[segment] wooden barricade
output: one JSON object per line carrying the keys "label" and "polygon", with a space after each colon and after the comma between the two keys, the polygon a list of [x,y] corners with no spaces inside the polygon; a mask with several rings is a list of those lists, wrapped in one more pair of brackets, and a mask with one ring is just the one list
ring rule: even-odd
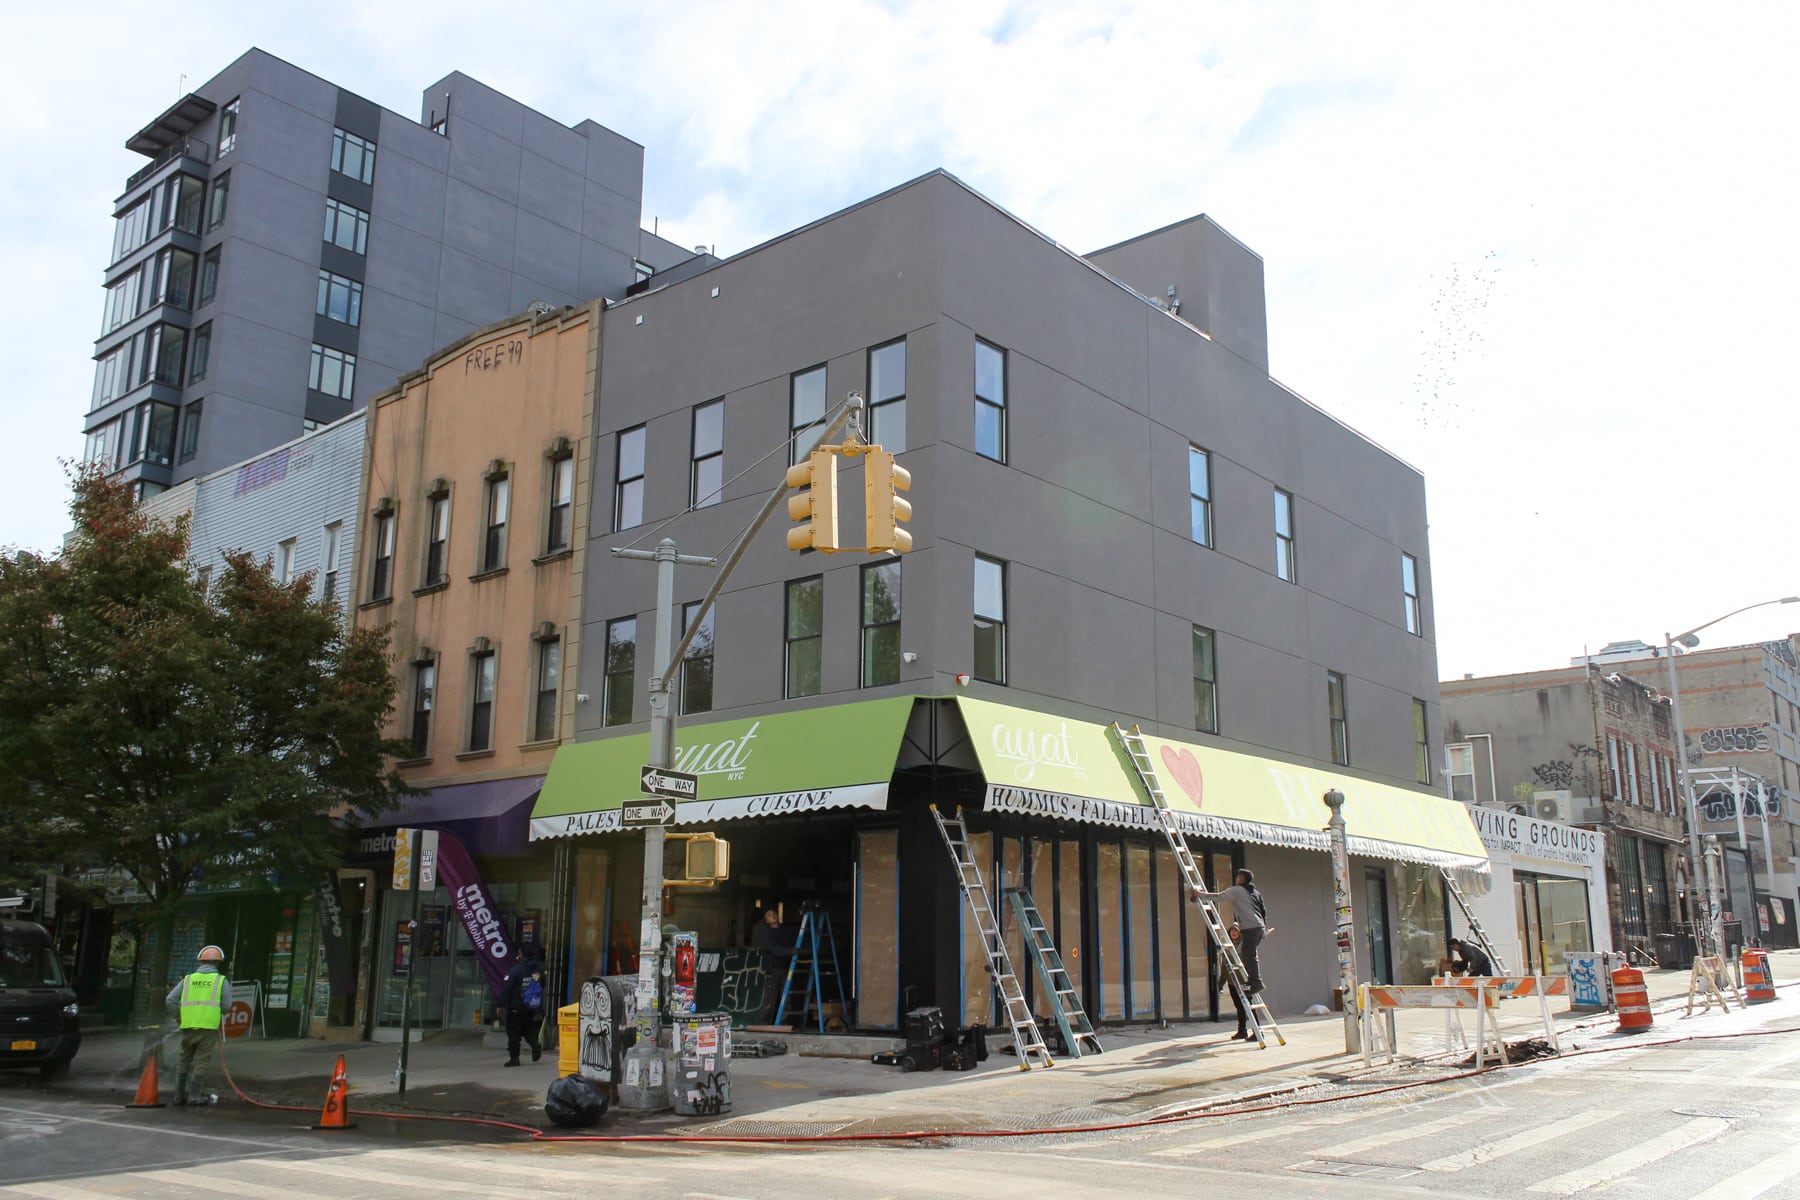
{"label": "wooden barricade", "polygon": [[1359,990],[1359,1007],[1361,1015],[1364,1065],[1372,1066],[1376,1043],[1381,1042],[1385,1057],[1391,1062],[1397,1052],[1394,1012],[1400,1009],[1430,1008],[1451,1010],[1474,1009],[1479,1012],[1476,1057],[1477,1069],[1485,1068],[1490,1034],[1502,1063],[1507,1061],[1505,1044],[1500,1032],[1496,1015],[1497,997],[1493,989],[1451,985],[1383,985],[1363,984]]}
{"label": "wooden barricade", "polygon": [[[1560,1047],[1547,997],[1567,995],[1568,983],[1566,976],[1495,976],[1491,977],[1439,976],[1432,979],[1435,986],[1453,986],[1490,991],[1499,999],[1539,997],[1545,1039],[1554,1052],[1560,1053]],[[1448,1046],[1451,1025],[1456,1019],[1453,1009],[1446,1017],[1446,1037]],[[1455,1032],[1461,1033],[1459,1021]]]}
{"label": "wooden barricade", "polygon": [[1698,994],[1703,1002],[1702,1012],[1709,1011],[1716,997],[1723,1011],[1730,1012],[1730,1005],[1725,994],[1728,989],[1736,998],[1740,1008],[1746,1007],[1745,1001],[1721,956],[1697,956],[1693,962],[1685,1017],[1694,1015],[1694,999]]}

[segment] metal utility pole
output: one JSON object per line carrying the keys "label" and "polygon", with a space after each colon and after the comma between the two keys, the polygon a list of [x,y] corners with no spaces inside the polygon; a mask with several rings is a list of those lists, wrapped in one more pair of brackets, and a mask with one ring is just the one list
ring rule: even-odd
{"label": "metal utility pole", "polygon": [[[653,551],[613,547],[612,557],[657,563],[656,619],[652,660],[660,669],[649,680],[650,720],[649,766],[662,773],[674,767],[676,719],[670,689],[686,651],[748,546],[790,490],[784,478],[765,502],[754,521],[732,549],[677,644],[675,634],[677,615],[673,571],[677,565],[718,566],[717,557],[679,554],[674,540],[664,537]],[[663,966],[663,860],[667,825],[658,823],[646,827],[637,989],[636,1041],[625,1055],[624,1077],[619,1090],[619,1109],[627,1111],[659,1111],[671,1105],[661,1046],[660,978]],[[820,436],[819,443],[827,442],[862,412],[863,397],[852,391]]]}
{"label": "metal utility pole", "polygon": [[1360,1027],[1355,977],[1354,928],[1345,820],[1343,816],[1344,794],[1336,788],[1325,792],[1324,801],[1332,813],[1327,827],[1331,854],[1335,916],[1335,938],[1339,983],[1343,999],[1346,1054],[1361,1052]]}
{"label": "metal utility pole", "polygon": [[[1668,673],[1679,779],[1685,804],[1685,815],[1689,836],[1689,918],[1695,929],[1696,954],[1706,954],[1706,948],[1702,934],[1702,923],[1695,902],[1695,894],[1701,886],[1702,876],[1699,817],[1688,767],[1686,736],[1682,716],[1680,692],[1675,663],[1674,638],[1665,634],[1665,659]],[[1711,930],[1710,922],[1704,928]],[[1721,945],[1718,952],[1724,953]]]}
{"label": "metal utility pole", "polygon": [[1726,952],[1725,948],[1723,908],[1719,890],[1720,860],[1722,856],[1717,835],[1707,833],[1704,837],[1705,846],[1704,860],[1707,894],[1709,909],[1709,930],[1717,953],[1722,959]]}

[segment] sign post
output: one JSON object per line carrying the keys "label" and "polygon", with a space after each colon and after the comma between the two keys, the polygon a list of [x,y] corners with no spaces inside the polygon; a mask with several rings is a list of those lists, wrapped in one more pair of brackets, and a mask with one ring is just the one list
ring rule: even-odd
{"label": "sign post", "polygon": [[435,888],[439,834],[433,830],[400,829],[396,831],[392,885],[395,891],[406,891],[409,895],[409,915],[402,928],[396,931],[396,952],[405,951],[404,968],[397,961],[394,968],[403,978],[401,1021],[402,1035],[395,1078],[398,1094],[405,1094],[409,1055],[410,1013],[413,988],[413,973],[418,953],[417,930],[418,890]]}

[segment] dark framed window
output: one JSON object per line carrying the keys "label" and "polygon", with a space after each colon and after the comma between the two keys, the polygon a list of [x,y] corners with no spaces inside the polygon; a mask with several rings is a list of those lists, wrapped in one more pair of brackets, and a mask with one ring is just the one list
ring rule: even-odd
{"label": "dark framed window", "polygon": [[351,399],[354,391],[357,356],[334,348],[312,343],[308,383],[309,388],[342,399]]}
{"label": "dark framed window", "polygon": [[358,281],[321,269],[318,274],[318,284],[315,313],[354,327],[360,325],[360,306],[362,297],[363,285]]}
{"label": "dark framed window", "polygon": [[556,554],[570,549],[572,537],[572,505],[575,461],[571,453],[550,459],[545,554]]}
{"label": "dark framed window", "polygon": [[366,249],[369,215],[366,211],[329,197],[326,204],[323,237],[324,241],[357,254],[366,254]]}
{"label": "dark framed window", "polygon": [[790,419],[791,463],[798,463],[804,460],[818,443],[823,432],[826,403],[827,370],[824,364],[792,375],[790,381]]}
{"label": "dark framed window", "polygon": [[1210,453],[1204,449],[1190,444],[1188,456],[1190,503],[1190,538],[1197,545],[1209,546],[1213,544],[1211,520]]}
{"label": "dark framed window", "polygon": [[392,510],[376,513],[372,539],[369,599],[373,601],[386,599],[391,596],[393,577],[393,559],[395,544],[395,516]]}
{"label": "dark framed window", "polygon": [[371,184],[373,180],[376,147],[374,143],[340,129],[334,129],[330,163],[331,169],[366,184]]}
{"label": "dark framed window", "polygon": [[484,530],[480,569],[484,573],[501,569],[505,565],[510,502],[510,477],[505,471],[489,475],[485,485]]}
{"label": "dark framed window", "polygon": [[470,712],[466,750],[471,753],[492,749],[493,717],[497,666],[495,653],[491,649],[475,651],[470,658]]}
{"label": "dark framed window", "polygon": [[210,353],[210,345],[212,338],[212,322],[207,322],[199,327],[193,334],[193,343],[190,359],[188,380],[190,384],[204,379],[209,365]]}
{"label": "dark framed window", "polygon": [[1007,462],[1007,423],[1006,354],[1004,350],[977,339],[974,350],[975,450],[982,456],[1001,463]]}
{"label": "dark framed window", "polygon": [[218,156],[222,158],[233,151],[235,145],[241,98],[233,98],[220,109]]}
{"label": "dark framed window", "polygon": [[861,687],[874,687],[898,682],[901,662],[901,560],[894,559],[866,565],[861,569]]}
{"label": "dark framed window", "polygon": [[1004,685],[1007,678],[1006,609],[1006,565],[998,560],[975,555],[973,571],[973,602],[974,654],[972,673],[975,678]]}
{"label": "dark framed window", "polygon": [[1424,700],[1414,699],[1412,702],[1413,734],[1415,746],[1415,775],[1418,782],[1425,784],[1431,783],[1428,720],[1428,709]]}
{"label": "dark framed window", "polygon": [[617,436],[617,446],[614,505],[614,531],[621,530],[641,524],[643,520],[646,428],[642,425],[619,432]]}
{"label": "dark framed window", "polygon": [[1202,732],[1217,733],[1219,729],[1215,631],[1195,624],[1192,628],[1192,662],[1196,729]]}
{"label": "dark framed window", "polygon": [[631,723],[635,693],[635,658],[637,621],[635,617],[624,617],[607,622],[604,670],[603,707],[603,725],[609,727]]}
{"label": "dark framed window", "polygon": [[1276,574],[1284,581],[1295,582],[1297,570],[1293,495],[1279,488],[1274,488],[1273,493]]}
{"label": "dark framed window", "polygon": [[181,386],[184,375],[188,331],[172,324],[165,324],[154,328],[150,341],[152,357],[152,376],[158,382],[177,387]]}
{"label": "dark framed window", "polygon": [[823,588],[822,576],[815,576],[789,581],[786,586],[785,619],[784,695],[789,698],[819,695],[822,689],[822,634]]}
{"label": "dark framed window", "polygon": [[199,284],[196,306],[204,306],[216,298],[222,253],[222,247],[215,247],[206,252],[201,261]]}
{"label": "dark framed window", "polygon": [[128,462],[144,461],[165,466],[172,465],[174,455],[178,411],[174,405],[152,402],[137,405],[134,411],[134,425]]}
{"label": "dark framed window", "polygon": [[450,495],[446,492],[437,492],[428,497],[427,539],[422,586],[433,587],[447,582],[447,546],[450,529]]}
{"label": "dark framed window", "polygon": [[154,261],[153,301],[186,310],[192,307],[196,274],[196,257],[187,251],[171,247],[158,252]]}
{"label": "dark framed window", "polygon": [[434,659],[417,660],[413,665],[412,709],[409,736],[412,758],[421,759],[429,757],[432,716],[435,704],[437,681],[437,665]]}
{"label": "dark framed window", "polygon": [[1410,554],[1402,553],[1401,558],[1405,621],[1407,632],[1417,636],[1423,636],[1422,617],[1418,580],[1417,559]]}
{"label": "dark framed window", "polygon": [[899,454],[906,449],[907,342],[902,338],[871,349],[868,353],[869,405],[869,442],[882,446],[887,452]]}
{"label": "dark framed window", "polygon": [[692,414],[690,503],[694,509],[718,504],[722,497],[723,475],[723,399],[717,399],[695,407]]}
{"label": "dark framed window", "polygon": [[327,599],[335,599],[338,585],[342,544],[342,522],[335,522],[325,525],[323,530],[324,550],[322,557],[321,595]]}
{"label": "dark framed window", "polygon": [[[178,173],[161,186],[160,211],[155,218],[155,232],[173,227],[189,233],[199,233],[206,188],[205,182],[194,176]],[[218,219],[224,219],[222,210]]]}
{"label": "dark framed window", "polygon": [[532,741],[548,741],[557,737],[557,703],[560,684],[561,660],[561,641],[559,637],[549,637],[538,640],[537,662],[534,698]]}
{"label": "dark framed window", "polygon": [[212,180],[210,198],[208,205],[207,227],[208,231],[218,229],[224,222],[228,213],[230,181],[230,172],[224,172]]}
{"label": "dark framed window", "polygon": [[1332,762],[1346,766],[1350,765],[1350,745],[1348,733],[1346,687],[1345,677],[1339,672],[1327,672],[1328,709]]}
{"label": "dark framed window", "polygon": [[191,461],[196,457],[199,443],[203,401],[197,400],[185,406],[182,417],[180,440],[177,463],[184,464]]}
{"label": "dark framed window", "polygon": [[[715,607],[708,610],[683,655],[678,686],[681,715],[711,712],[713,707],[714,651],[714,633]],[[700,601],[684,604],[682,632],[685,636],[700,608]]]}

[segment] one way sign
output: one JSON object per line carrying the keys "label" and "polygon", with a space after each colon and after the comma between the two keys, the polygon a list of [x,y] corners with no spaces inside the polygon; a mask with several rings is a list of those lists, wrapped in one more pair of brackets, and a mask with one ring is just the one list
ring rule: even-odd
{"label": "one way sign", "polygon": [[659,799],[651,802],[627,803],[621,807],[621,827],[626,828],[635,828],[672,825],[676,811],[675,807],[665,801]]}
{"label": "one way sign", "polygon": [[693,800],[697,798],[697,775],[649,765],[645,765],[640,769],[641,790],[648,795],[663,796],[679,800]]}

